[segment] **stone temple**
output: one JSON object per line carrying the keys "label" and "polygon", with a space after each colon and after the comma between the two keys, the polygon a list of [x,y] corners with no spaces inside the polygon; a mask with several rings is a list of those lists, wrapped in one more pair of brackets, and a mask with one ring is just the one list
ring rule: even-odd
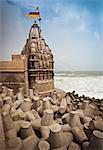
{"label": "stone temple", "polygon": [[54,87],[54,72],[53,70],[54,66],[53,55],[51,50],[41,35],[41,30],[38,24],[35,22],[31,27],[30,29],[29,36],[23,49],[21,52],[21,54],[16,55],[12,55],[12,61],[0,61],[0,83],[10,88],[13,88],[15,92],[19,89],[17,88],[24,88],[26,94],[27,92],[28,94],[28,89],[34,89],[35,92],[44,93],[53,91]]}

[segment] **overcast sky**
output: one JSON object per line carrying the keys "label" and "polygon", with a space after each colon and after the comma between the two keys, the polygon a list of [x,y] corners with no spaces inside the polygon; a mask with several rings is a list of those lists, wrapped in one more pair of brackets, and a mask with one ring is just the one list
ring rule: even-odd
{"label": "overcast sky", "polygon": [[29,30],[34,21],[33,19],[28,18],[24,17],[24,12],[30,9],[32,10],[32,6],[40,6],[40,10],[42,18],[42,34],[50,48],[52,49],[54,55],[55,63],[55,70],[67,70],[76,71],[80,70],[91,71],[103,71],[103,0],[0,0],[0,60],[10,60],[12,53],[20,53],[25,43],[28,36]]}

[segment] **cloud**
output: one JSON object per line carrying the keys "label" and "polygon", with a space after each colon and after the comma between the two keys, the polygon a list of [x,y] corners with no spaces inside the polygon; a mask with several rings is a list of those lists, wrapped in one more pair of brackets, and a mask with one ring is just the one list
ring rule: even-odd
{"label": "cloud", "polygon": [[[103,62],[102,61],[100,63],[99,58],[100,53],[97,52],[100,51],[101,51],[101,44],[99,40],[100,40],[100,36],[98,30],[96,31],[98,32],[94,32],[90,26],[91,23],[92,25],[92,21],[90,18],[91,13],[86,10],[80,10],[75,7],[67,8],[69,9],[64,8],[64,10],[62,5],[63,12],[59,17],[55,17],[51,19],[45,20],[43,26],[44,34],[50,46],[53,50],[55,56],[56,64],[55,62],[56,69],[61,70],[63,69],[68,70],[68,69],[73,70],[96,70],[94,69],[99,70],[100,66],[103,66]],[[100,60],[102,59],[101,57]]]}
{"label": "cloud", "polygon": [[81,23],[80,26],[80,31],[86,32],[90,32],[90,31],[86,25],[85,23]]}
{"label": "cloud", "polygon": [[99,42],[100,40],[100,36],[99,32],[94,32],[94,36]]}

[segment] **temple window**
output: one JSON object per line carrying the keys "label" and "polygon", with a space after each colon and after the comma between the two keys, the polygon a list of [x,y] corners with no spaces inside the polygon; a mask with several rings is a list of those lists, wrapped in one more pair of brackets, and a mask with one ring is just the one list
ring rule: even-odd
{"label": "temple window", "polygon": [[32,59],[34,59],[34,55],[32,55]]}

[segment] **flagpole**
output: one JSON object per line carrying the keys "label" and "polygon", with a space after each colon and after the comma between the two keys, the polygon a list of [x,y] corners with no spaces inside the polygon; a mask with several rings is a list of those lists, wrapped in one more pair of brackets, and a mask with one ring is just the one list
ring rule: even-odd
{"label": "flagpole", "polygon": [[41,18],[38,19],[39,23],[39,27],[41,28]]}
{"label": "flagpole", "polygon": [[[40,14],[38,21],[39,21],[39,26],[41,29],[41,16]],[[37,7],[37,10],[39,11],[39,15],[40,13],[40,7]]]}

